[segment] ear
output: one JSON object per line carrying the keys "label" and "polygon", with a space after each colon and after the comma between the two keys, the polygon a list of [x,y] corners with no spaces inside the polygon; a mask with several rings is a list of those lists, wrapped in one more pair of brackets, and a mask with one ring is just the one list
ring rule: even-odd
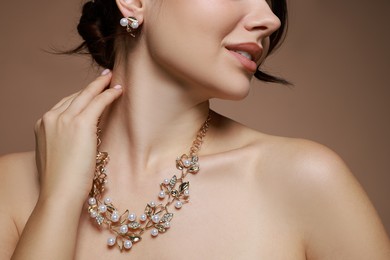
{"label": "ear", "polygon": [[124,17],[133,17],[137,19],[140,25],[141,24],[143,23],[144,15],[144,0],[116,0],[116,5],[117,3],[118,8]]}

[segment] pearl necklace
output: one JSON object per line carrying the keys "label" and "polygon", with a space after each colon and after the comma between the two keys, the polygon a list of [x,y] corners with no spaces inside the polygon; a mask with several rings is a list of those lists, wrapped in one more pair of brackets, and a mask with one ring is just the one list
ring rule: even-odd
{"label": "pearl necklace", "polygon": [[[142,240],[142,236],[146,231],[150,230],[151,236],[156,237],[161,233],[165,233],[170,227],[170,223],[173,218],[174,214],[169,211],[169,207],[173,204],[178,211],[184,204],[189,202],[189,182],[184,180],[188,173],[195,174],[199,172],[199,165],[197,153],[200,149],[209,126],[210,116],[209,114],[206,120],[198,132],[196,137],[190,149],[189,155],[184,154],[176,159],[176,167],[181,173],[180,178],[176,175],[169,179],[164,179],[160,186],[160,191],[158,195],[159,202],[151,201],[146,205],[143,213],[137,220],[137,215],[127,209],[122,213],[114,206],[110,198],[103,198],[103,195],[107,181],[107,166],[109,159],[108,153],[97,150],[95,173],[91,190],[89,194],[88,205],[88,212],[90,216],[99,227],[106,226],[112,235],[107,240],[107,245],[110,247],[117,245],[121,251],[130,249],[136,243]],[[97,130],[98,148],[101,144],[100,135],[101,130],[98,126]]]}

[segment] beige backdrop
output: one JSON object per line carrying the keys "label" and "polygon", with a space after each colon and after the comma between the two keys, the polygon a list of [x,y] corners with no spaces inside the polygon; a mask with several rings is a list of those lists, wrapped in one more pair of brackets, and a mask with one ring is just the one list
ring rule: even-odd
{"label": "beige backdrop", "polygon": [[[390,197],[390,137],[390,86],[389,82],[390,54],[390,39],[388,31],[390,7],[389,0],[353,1],[290,0],[291,24],[286,44],[266,63],[269,70],[285,77],[295,83],[295,87],[291,89],[281,86],[254,83],[252,92],[245,101],[237,102],[213,101],[213,108],[261,131],[278,135],[308,138],[324,144],[333,149],[343,157],[370,196],[389,232],[390,230],[390,207],[388,201]],[[62,97],[76,91],[90,81],[96,72],[86,58],[51,55],[41,51],[52,46],[68,48],[79,41],[75,28],[81,5],[80,0],[56,1],[37,0],[33,1],[9,1],[2,3],[0,11],[0,87],[0,154],[34,149],[33,125],[36,120]]]}

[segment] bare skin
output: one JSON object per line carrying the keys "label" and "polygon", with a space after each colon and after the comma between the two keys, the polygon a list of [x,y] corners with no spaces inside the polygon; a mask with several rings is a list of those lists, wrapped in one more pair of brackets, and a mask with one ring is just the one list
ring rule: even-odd
{"label": "bare skin", "polygon": [[[76,240],[75,259],[108,259],[112,257],[116,259],[178,259],[184,255],[190,259],[387,259],[390,254],[388,240],[375,211],[361,188],[340,159],[332,152],[326,148],[308,141],[289,139],[261,134],[229,120],[218,116],[213,126],[226,134],[219,139],[218,148],[223,147],[222,151],[210,154],[201,154],[200,158],[202,170],[198,175],[189,176],[191,187],[191,202],[183,207],[176,215],[170,230],[156,239],[146,235],[141,243],[135,245],[129,252],[120,254],[118,250],[108,249],[105,244],[108,233],[97,228],[92,224],[84,206],[77,231],[63,233],[67,240]],[[2,170],[1,195],[8,198],[3,207],[7,209],[8,222],[2,222],[2,241],[7,241],[0,249],[3,256],[10,255],[22,232],[39,196],[40,185],[35,163],[34,152],[10,155],[1,159]],[[132,204],[134,209],[142,210],[146,202],[155,197],[160,179],[171,174],[173,166],[151,175],[147,180],[132,181],[132,187],[111,179],[109,185],[117,188],[108,190],[109,195],[123,208]],[[233,132],[238,136],[233,144],[222,146]],[[55,225],[68,222],[62,218],[55,220]],[[54,231],[52,239],[62,239]],[[213,150],[206,142],[204,150]],[[117,168],[113,166],[111,171]]]}
{"label": "bare skin", "polygon": [[[167,233],[153,240],[148,234],[126,254],[106,247],[107,232],[92,225],[85,208],[95,166],[97,121],[101,116],[102,142],[100,149],[110,154],[108,195],[120,210],[128,208],[140,214],[149,200],[156,199],[159,182],[173,175],[175,158],[188,151],[196,132],[207,117],[210,98],[241,99],[248,93],[252,76],[225,46],[232,43],[251,42],[267,49],[268,37],[281,25],[265,1],[197,0],[192,2],[167,0],[156,10],[155,0],[117,0],[117,4],[124,17],[134,16],[143,24],[143,34],[131,52],[117,54],[122,58],[118,60],[112,72],[107,71],[84,89],[60,101],[37,122],[35,130],[37,141],[36,151],[5,156],[0,159],[0,196],[4,199],[0,212],[0,256],[5,259],[116,259],[203,259],[388,259],[390,255],[389,241],[374,209],[361,188],[343,162],[331,150],[312,142],[272,136],[257,132],[212,112],[212,122],[200,154],[201,171],[196,176],[188,176],[191,186],[190,202],[177,212]],[[184,34],[190,27],[192,34]]]}

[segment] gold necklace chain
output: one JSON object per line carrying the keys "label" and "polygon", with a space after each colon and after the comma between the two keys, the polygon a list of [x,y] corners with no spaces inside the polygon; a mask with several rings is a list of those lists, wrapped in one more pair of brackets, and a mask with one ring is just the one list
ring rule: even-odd
{"label": "gold necklace chain", "polygon": [[179,178],[175,175],[169,179],[164,179],[160,185],[159,202],[152,201],[147,204],[142,215],[137,218],[137,215],[127,209],[124,213],[120,214],[118,210],[113,204],[110,198],[103,198],[103,195],[107,181],[107,165],[109,161],[109,156],[107,152],[100,152],[98,149],[101,143],[100,135],[101,129],[97,127],[97,146],[96,167],[93,182],[88,201],[88,211],[92,219],[96,222],[98,226],[106,226],[113,236],[107,238],[107,245],[110,247],[117,245],[121,251],[130,249],[136,243],[142,240],[142,236],[146,231],[150,230],[151,235],[155,238],[158,234],[165,233],[170,227],[170,223],[174,215],[169,211],[169,207],[173,204],[176,209],[180,209],[184,204],[189,202],[189,182],[184,180],[188,173],[194,174],[199,172],[199,163],[197,154],[200,149],[209,127],[209,123],[211,119],[210,113],[201,127],[191,147],[188,155],[184,154],[176,159],[176,168],[182,172]]}

